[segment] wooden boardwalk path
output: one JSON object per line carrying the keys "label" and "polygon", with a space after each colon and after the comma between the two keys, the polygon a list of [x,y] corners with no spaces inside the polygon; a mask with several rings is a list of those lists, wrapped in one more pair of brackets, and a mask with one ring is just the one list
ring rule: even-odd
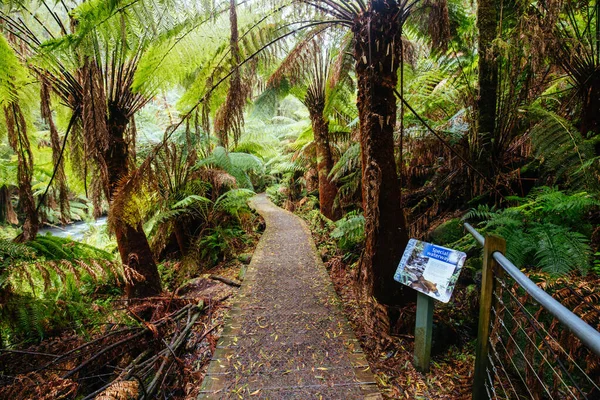
{"label": "wooden boardwalk path", "polygon": [[253,198],[253,205],[266,221],[267,227],[258,245],[235,303],[226,320],[224,329],[202,385],[200,399],[365,399],[381,399],[368,364],[353,332],[343,314],[338,299],[325,268],[318,255],[309,230],[300,218],[275,206],[263,194]]}

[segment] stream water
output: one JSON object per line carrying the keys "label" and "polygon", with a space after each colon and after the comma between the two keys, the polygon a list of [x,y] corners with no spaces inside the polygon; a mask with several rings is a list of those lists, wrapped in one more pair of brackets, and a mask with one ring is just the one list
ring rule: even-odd
{"label": "stream water", "polygon": [[66,238],[67,237],[77,241],[82,240],[87,233],[91,231],[96,231],[104,227],[107,222],[107,217],[101,217],[91,222],[78,222],[61,227],[48,227],[40,229],[38,234],[43,235],[50,233],[55,236]]}

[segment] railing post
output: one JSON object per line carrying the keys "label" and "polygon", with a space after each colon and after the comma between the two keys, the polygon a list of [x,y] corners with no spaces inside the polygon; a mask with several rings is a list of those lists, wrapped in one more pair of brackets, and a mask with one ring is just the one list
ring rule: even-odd
{"label": "railing post", "polygon": [[506,249],[506,243],[504,239],[498,236],[491,235],[486,237],[484,246],[482,276],[482,284],[480,298],[480,303],[478,333],[476,349],[476,354],[472,396],[472,400],[486,400],[488,399],[485,383],[487,375],[489,346],[489,342],[491,315],[491,309],[493,300],[494,282],[494,276],[496,272],[500,267],[491,255],[496,251],[504,253]]}

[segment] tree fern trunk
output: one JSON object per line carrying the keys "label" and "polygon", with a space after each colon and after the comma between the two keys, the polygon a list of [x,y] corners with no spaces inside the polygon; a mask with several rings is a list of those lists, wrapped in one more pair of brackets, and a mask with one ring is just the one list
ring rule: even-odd
{"label": "tree fern trunk", "polygon": [[[146,297],[157,295],[161,293],[161,286],[160,277],[147,239],[141,223],[133,226],[123,222],[114,227],[119,251],[122,261],[125,266],[127,281],[126,293],[129,298]],[[126,129],[130,119],[115,105],[109,104],[108,111],[109,111],[107,127],[109,139],[109,144],[103,156],[107,169],[107,180],[106,185],[112,199],[122,179],[129,174],[129,154],[125,136]]]}
{"label": "tree fern trunk", "polygon": [[61,222],[65,224],[70,223],[70,207],[68,195],[67,179],[64,169],[64,161],[61,156],[61,143],[57,129],[53,119],[51,107],[51,88],[45,77],[41,75],[41,89],[40,93],[41,99],[41,116],[48,123],[51,138],[52,158],[53,164],[57,170],[56,172],[57,184],[59,192],[58,199],[60,210]]}
{"label": "tree fern trunk", "polygon": [[334,164],[328,137],[329,132],[328,127],[328,123],[323,116],[324,104],[320,103],[309,108],[309,111],[314,137],[316,149],[319,191],[319,198],[320,210],[323,215],[330,219],[335,220],[339,219],[340,215],[339,210],[334,208],[334,202],[337,195],[338,189],[335,183],[330,180],[328,176]]}
{"label": "tree fern trunk", "polygon": [[495,0],[479,0],[477,14],[477,24],[479,31],[478,47],[479,59],[479,91],[477,100],[478,118],[476,145],[472,149],[475,159],[483,171],[493,175],[495,169],[494,160],[498,158],[494,151],[493,146],[496,127],[497,88],[498,82],[498,72],[496,58],[493,52],[493,41],[497,35],[497,13]]}
{"label": "tree fern trunk", "polygon": [[[587,81],[583,86],[581,91],[582,101],[581,121],[580,126],[580,131],[585,138],[591,132],[594,137],[600,134],[600,71],[598,69],[591,73]],[[596,155],[600,155],[600,142],[596,146]]]}
{"label": "tree fern trunk", "polygon": [[360,139],[362,163],[362,198],[365,221],[365,232],[366,236],[365,251],[360,263],[359,280],[364,296],[374,295],[381,303],[390,304],[399,302],[400,285],[393,280],[394,273],[408,240],[404,217],[400,202],[400,189],[395,162],[393,134],[396,122],[396,100],[394,92],[398,79],[397,72],[400,63],[401,25],[398,4],[393,0],[372,0],[367,11],[359,15],[353,28],[355,39],[354,53],[356,61],[356,72],[358,79],[358,105],[360,125]]}
{"label": "tree fern trunk", "polygon": [[33,155],[30,148],[30,142],[27,133],[27,125],[22,110],[17,102],[11,102],[4,110],[8,135],[9,143],[11,147],[17,155],[18,166],[19,204],[20,209],[25,215],[25,220],[22,227],[22,232],[15,240],[19,242],[34,240],[39,229],[39,221],[31,184],[31,180],[33,175]]}
{"label": "tree fern trunk", "polygon": [[7,223],[15,225],[18,224],[18,219],[11,202],[11,191],[9,187],[3,184],[0,188],[0,223]]}

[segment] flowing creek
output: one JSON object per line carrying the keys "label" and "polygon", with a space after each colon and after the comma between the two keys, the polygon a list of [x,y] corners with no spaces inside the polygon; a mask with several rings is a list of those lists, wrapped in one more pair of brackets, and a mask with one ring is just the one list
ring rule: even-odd
{"label": "flowing creek", "polygon": [[54,236],[66,238],[69,237],[74,240],[79,241],[83,239],[89,232],[96,232],[103,229],[107,223],[107,217],[101,217],[91,222],[87,222],[83,221],[70,224],[63,227],[58,226],[56,227],[46,227],[39,230],[39,235],[45,235],[50,232]]}

